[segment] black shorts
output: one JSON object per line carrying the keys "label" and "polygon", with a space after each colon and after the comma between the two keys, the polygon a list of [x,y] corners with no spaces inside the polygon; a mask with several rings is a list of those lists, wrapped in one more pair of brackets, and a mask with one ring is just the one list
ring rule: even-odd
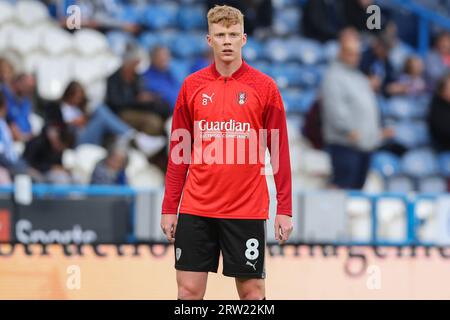
{"label": "black shorts", "polygon": [[189,214],[179,214],[175,237],[175,269],[184,271],[205,272],[217,272],[219,261],[220,251],[223,256],[223,275],[238,278],[254,278],[265,279],[265,271],[266,220],[252,220],[208,218]]}

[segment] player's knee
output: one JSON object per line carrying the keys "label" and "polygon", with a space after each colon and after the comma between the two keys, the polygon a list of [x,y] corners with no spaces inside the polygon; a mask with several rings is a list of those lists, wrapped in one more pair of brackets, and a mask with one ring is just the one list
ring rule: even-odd
{"label": "player's knee", "polygon": [[263,284],[255,283],[251,284],[251,285],[241,288],[240,292],[240,296],[241,300],[260,300],[264,298],[265,296],[265,289]]}
{"label": "player's knee", "polygon": [[189,285],[183,285],[183,284],[178,286],[178,299],[183,300],[199,300],[203,299],[205,291],[204,289],[199,286]]}

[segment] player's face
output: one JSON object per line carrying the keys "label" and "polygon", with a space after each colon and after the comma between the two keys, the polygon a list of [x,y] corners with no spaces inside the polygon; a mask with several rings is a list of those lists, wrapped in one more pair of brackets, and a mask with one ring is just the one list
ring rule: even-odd
{"label": "player's face", "polygon": [[213,49],[215,59],[225,62],[230,62],[242,59],[242,48],[245,44],[247,40],[247,35],[243,32],[241,24],[232,25],[228,28],[221,24],[211,24],[209,28],[209,33],[207,37],[208,42],[209,46]]}

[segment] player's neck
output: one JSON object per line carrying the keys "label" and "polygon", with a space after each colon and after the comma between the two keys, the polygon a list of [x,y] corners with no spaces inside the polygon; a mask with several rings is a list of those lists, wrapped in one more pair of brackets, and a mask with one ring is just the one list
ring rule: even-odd
{"label": "player's neck", "polygon": [[219,60],[215,60],[215,63],[216,69],[221,76],[228,77],[230,76],[240,68],[243,62],[241,57],[229,63],[225,63],[225,62]]}

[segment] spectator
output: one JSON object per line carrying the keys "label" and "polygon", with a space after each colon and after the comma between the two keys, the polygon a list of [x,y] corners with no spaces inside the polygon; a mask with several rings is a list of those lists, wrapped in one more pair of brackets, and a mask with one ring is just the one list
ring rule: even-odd
{"label": "spectator", "polygon": [[385,33],[383,33],[375,38],[371,45],[363,54],[360,66],[361,70],[368,76],[373,89],[380,92],[384,95],[389,95],[388,86],[395,81],[395,73],[394,68],[389,59],[390,52],[394,45],[394,39]]}
{"label": "spectator", "polygon": [[413,97],[417,97],[422,95],[426,93],[427,89],[426,84],[424,77],[424,65],[420,57],[415,56],[411,56],[406,59],[403,73],[399,76],[398,80],[388,86],[387,90],[390,95],[403,95]]}
{"label": "spectator", "polygon": [[315,0],[313,1],[307,1],[303,9],[302,28],[304,35],[322,42],[337,38],[339,31],[343,28],[345,23],[344,19],[345,19],[343,8],[342,1],[330,0]]}
{"label": "spectator", "polygon": [[31,167],[41,173],[45,178],[45,182],[55,184],[69,184],[73,182],[71,175],[63,166],[62,161],[62,155],[65,150],[73,145],[73,136],[64,126],[50,125],[44,127],[40,134],[27,142],[23,156],[24,158]]}
{"label": "spectator", "polygon": [[[8,172],[11,177],[17,174],[28,174],[32,176],[36,180],[40,181],[40,176],[35,172],[29,168],[25,161],[20,158],[15,150],[11,132],[9,127],[6,122],[6,112],[7,114],[6,102],[3,94],[0,90],[0,167],[5,168]],[[3,178],[1,182],[6,182]]]}
{"label": "spectator", "polygon": [[32,130],[29,118],[32,112],[32,102],[30,97],[34,93],[35,87],[35,83],[34,79],[31,75],[21,74],[13,79],[10,85],[6,83],[2,83],[2,90],[6,98],[7,108],[7,119],[12,131],[14,140],[25,142],[33,137]]}
{"label": "spectator", "polygon": [[169,67],[170,67],[171,54],[168,48],[157,46],[151,51],[151,66],[143,75],[144,86],[147,91],[158,94],[165,103],[169,104],[171,112],[173,110],[180,87],[180,85],[172,73]]}
{"label": "spectator", "polygon": [[392,130],[387,130],[383,133],[380,127],[378,106],[374,92],[367,78],[358,68],[360,57],[360,41],[356,32],[349,30],[344,30],[340,39],[340,52],[337,60],[331,64],[324,78],[322,89],[322,125],[324,142],[331,157],[333,172],[332,182],[335,187],[350,189],[361,189],[364,185],[369,166],[372,151],[378,147],[383,137],[393,136]]}
{"label": "spectator", "polygon": [[438,84],[431,103],[428,119],[429,130],[434,147],[438,151],[450,151],[450,74],[446,74]]}
{"label": "spectator", "polygon": [[107,85],[106,102],[109,107],[127,123],[135,129],[150,135],[159,135],[164,134],[164,121],[168,118],[170,111],[169,105],[165,104],[156,96],[144,91],[136,73],[136,68],[140,61],[139,53],[135,50],[129,50],[125,55],[123,64],[121,68],[108,78]]}
{"label": "spectator", "polygon": [[0,84],[3,84],[10,85],[14,77],[15,73],[13,65],[6,59],[4,58],[0,58]]}
{"label": "spectator", "polygon": [[107,156],[96,164],[91,177],[91,184],[102,185],[127,185],[127,180],[125,170],[128,162],[127,151],[123,146],[117,144],[108,150]]}
{"label": "spectator", "polygon": [[430,88],[431,88],[433,91],[437,83],[449,70],[450,66],[450,32],[444,31],[437,36],[432,50],[428,54],[425,60],[426,70],[426,78]]}
{"label": "spectator", "polygon": [[133,139],[141,151],[148,155],[151,155],[160,150],[166,143],[166,137],[154,137],[138,132],[130,127],[118,117],[107,107],[103,105],[99,105],[92,114],[88,115],[85,106],[87,102],[85,91],[83,87],[80,83],[73,81],[67,87],[64,93],[59,106],[49,108],[47,121],[54,123],[64,123],[74,132],[76,139],[76,145],[87,143],[101,145],[106,134],[113,134],[127,141]]}

